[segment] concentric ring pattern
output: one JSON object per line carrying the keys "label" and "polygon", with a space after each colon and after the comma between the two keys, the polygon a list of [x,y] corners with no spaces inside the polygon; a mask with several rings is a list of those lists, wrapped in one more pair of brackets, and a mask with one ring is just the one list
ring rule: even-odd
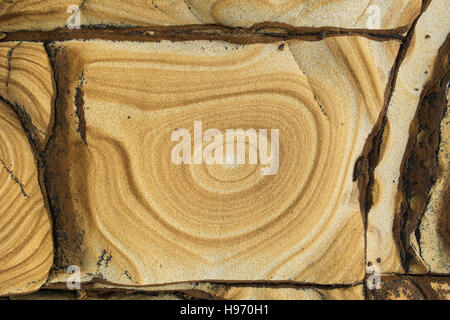
{"label": "concentric ring pattern", "polygon": [[[390,45],[351,37],[316,43],[303,42],[245,45],[203,41],[177,43],[167,42],[142,44],[99,41],[54,43],[50,51],[57,68],[64,63],[70,62],[58,84],[61,91],[69,93],[58,102],[58,111],[64,119],[55,133],[71,141],[70,147],[54,142],[54,152],[64,151],[66,156],[60,168],[66,175],[67,193],[58,196],[74,199],[61,211],[75,219],[84,236],[81,245],[83,275],[101,277],[111,282],[127,284],[156,284],[194,280],[276,280],[324,283],[354,283],[364,276],[364,230],[356,183],[352,181],[354,165],[381,110],[387,75],[392,64]],[[261,152],[259,144],[248,138],[243,164],[175,164],[170,156],[177,142],[170,140],[173,132],[184,129],[192,138],[190,150],[194,152],[194,122],[201,122],[203,131],[214,129],[224,133],[229,129],[279,130],[279,168],[274,175],[261,175],[262,163],[248,164],[253,151]],[[351,69],[347,59],[356,59],[358,69]]]}

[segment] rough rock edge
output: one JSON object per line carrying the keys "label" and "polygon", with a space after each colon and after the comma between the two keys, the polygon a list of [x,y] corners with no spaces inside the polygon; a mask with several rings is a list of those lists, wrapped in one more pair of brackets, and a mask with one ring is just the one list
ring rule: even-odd
{"label": "rough rock edge", "polygon": [[[421,12],[415,19],[403,40],[398,52],[387,86],[388,90],[385,90],[385,98],[384,105],[377,122],[367,140],[361,156],[355,164],[354,175],[354,180],[358,180],[358,185],[360,192],[360,199],[361,210],[364,215],[365,231],[365,247],[367,248],[368,215],[373,205],[373,198],[375,182],[374,172],[380,160],[381,152],[384,136],[386,126],[388,126],[387,111],[396,85],[398,73],[401,65],[407,53],[414,35],[415,28],[419,20],[430,4],[432,0],[424,0]],[[370,264],[373,262],[367,261],[367,249],[366,251],[366,263]],[[367,273],[366,278],[369,276]]]}
{"label": "rough rock edge", "polygon": [[[429,268],[420,256],[420,248],[416,249],[412,246],[411,234],[415,233],[416,238],[420,241],[420,222],[429,201],[429,194],[436,182],[439,171],[439,163],[438,154],[440,142],[440,133],[441,123],[445,114],[447,103],[446,98],[450,80],[450,63],[448,54],[450,50],[450,34],[439,51],[433,70],[432,76],[422,91],[419,105],[409,131],[409,139],[401,166],[401,177],[399,188],[403,198],[400,212],[396,214],[394,225],[395,234],[399,235],[397,241],[400,249],[401,259],[406,273],[427,273]],[[449,245],[449,239],[446,239],[446,244]],[[424,143],[420,142],[424,139],[428,140]]]}

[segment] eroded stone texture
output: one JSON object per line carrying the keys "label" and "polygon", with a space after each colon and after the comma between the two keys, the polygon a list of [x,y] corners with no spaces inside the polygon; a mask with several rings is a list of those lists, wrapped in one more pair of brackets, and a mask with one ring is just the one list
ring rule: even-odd
{"label": "eroded stone texture", "polygon": [[450,290],[449,279],[448,277],[426,276],[383,276],[381,282],[381,288],[374,290],[366,290],[367,298],[371,300],[450,300]]}
{"label": "eroded stone texture", "polygon": [[[417,239],[420,250],[420,254],[425,263],[429,266],[429,270],[433,273],[450,274],[450,240],[449,238],[450,230],[448,210],[450,202],[449,158],[450,149],[449,140],[450,136],[449,94],[445,97],[444,93],[446,88],[441,86],[447,86],[448,82],[448,75],[447,77],[447,85],[445,81],[436,83],[437,88],[430,93],[427,100],[432,106],[436,104],[440,105],[447,100],[446,107],[444,111],[444,117],[441,122],[439,130],[439,135],[440,141],[438,146],[439,150],[437,154],[437,167],[435,177],[436,181],[429,193],[428,202],[423,214],[420,219],[420,223],[418,229],[420,237]],[[427,143],[424,138],[422,143]]]}
{"label": "eroded stone texture", "polygon": [[450,30],[450,11],[441,9],[446,7],[446,1],[442,0],[433,1],[418,21],[406,55],[399,68],[397,79],[388,108],[383,140],[380,150],[380,161],[374,171],[374,185],[371,191],[373,199],[373,206],[368,214],[367,255],[368,262],[376,265],[380,268],[382,273],[403,273],[405,265],[411,265],[406,271],[416,273],[424,273],[430,270],[421,259],[414,228],[407,227],[407,224],[414,225],[414,221],[417,217],[404,218],[403,191],[399,189],[402,172],[402,165],[410,136],[410,132],[421,98],[421,93],[426,83],[436,76],[434,70],[439,50],[444,43]]}

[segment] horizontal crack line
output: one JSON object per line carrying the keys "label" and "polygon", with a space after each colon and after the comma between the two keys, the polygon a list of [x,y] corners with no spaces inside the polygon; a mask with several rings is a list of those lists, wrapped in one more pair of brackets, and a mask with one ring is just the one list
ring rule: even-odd
{"label": "horizontal crack line", "polygon": [[[218,285],[226,287],[259,288],[267,288],[278,289],[282,288],[291,289],[306,289],[310,288],[323,289],[343,289],[356,287],[362,285],[364,282],[358,282],[346,284],[320,284],[304,282],[280,281],[252,281],[212,280],[207,280],[169,283],[150,285],[129,285],[113,283],[99,278],[93,278],[92,280],[79,283],[86,289],[91,290],[117,290],[156,291],[174,290],[169,287],[173,285],[186,285],[186,289],[174,289],[178,291],[195,290],[202,290],[198,287],[202,284],[207,285]],[[46,289],[51,290],[66,289],[66,282],[56,282],[54,283],[47,283],[42,287]],[[98,285],[103,285],[106,287],[98,287]],[[166,289],[161,287],[168,287]]]}
{"label": "horizontal crack line", "polygon": [[230,42],[246,44],[253,43],[264,43],[296,39],[310,41],[320,41],[327,37],[348,36],[362,36],[378,41],[385,41],[394,40],[401,41],[405,40],[406,27],[384,30],[355,29],[328,27],[294,27],[277,24],[261,24],[248,28],[234,28],[215,25],[162,26],[146,27],[131,27],[123,28],[107,26],[100,26],[84,27],[77,29],[60,28],[52,31],[16,31],[4,34],[2,41],[61,41],[77,39],[87,40],[92,39],[121,40],[151,42],[165,40],[179,41],[196,40],[222,40]]}

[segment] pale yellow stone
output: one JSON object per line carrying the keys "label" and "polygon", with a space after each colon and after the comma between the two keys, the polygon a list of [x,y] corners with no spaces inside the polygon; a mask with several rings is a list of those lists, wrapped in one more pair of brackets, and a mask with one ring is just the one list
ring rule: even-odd
{"label": "pale yellow stone", "polygon": [[21,30],[52,30],[58,28],[63,28],[67,25],[74,26],[78,18],[81,26],[105,25],[122,26],[164,26],[202,24],[216,24],[235,27],[249,27],[255,24],[267,22],[272,23],[282,23],[297,27],[324,27],[370,29],[393,29],[410,26],[421,10],[422,0],[400,0],[394,1],[372,0],[249,0],[176,0],[130,1],[116,0],[102,1],[98,0],[76,1],[72,0],[16,1],[0,0],[0,31],[7,32]]}

